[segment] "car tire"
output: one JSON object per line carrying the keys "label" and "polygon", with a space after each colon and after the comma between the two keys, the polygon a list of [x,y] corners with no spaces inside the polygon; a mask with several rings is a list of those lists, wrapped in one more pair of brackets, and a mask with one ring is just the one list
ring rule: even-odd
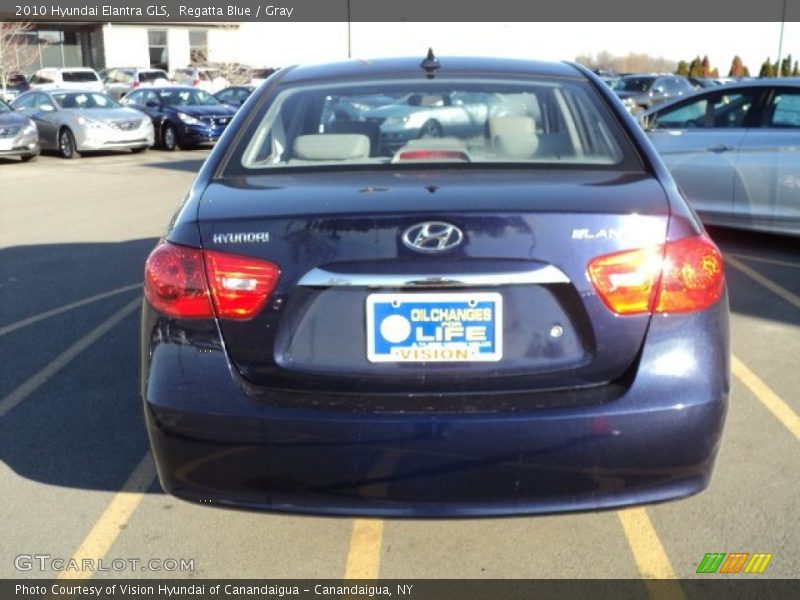
{"label": "car tire", "polygon": [[443,129],[440,123],[434,119],[430,119],[424,123],[420,129],[419,138],[439,138],[443,136]]}
{"label": "car tire", "polygon": [[74,136],[68,128],[64,128],[59,132],[58,139],[58,148],[60,156],[65,159],[71,159],[75,158],[79,155],[76,146]]}
{"label": "car tire", "polygon": [[141,147],[131,148],[131,152],[136,154],[140,153],[144,153],[148,151],[148,146],[143,146]]}
{"label": "car tire", "polygon": [[177,133],[174,127],[167,123],[162,129],[161,140],[163,149],[167,151],[173,151],[178,148]]}
{"label": "car tire", "polygon": [[39,154],[31,154],[29,155],[24,155],[20,156],[21,161],[24,162],[31,162],[37,159],[38,155]]}

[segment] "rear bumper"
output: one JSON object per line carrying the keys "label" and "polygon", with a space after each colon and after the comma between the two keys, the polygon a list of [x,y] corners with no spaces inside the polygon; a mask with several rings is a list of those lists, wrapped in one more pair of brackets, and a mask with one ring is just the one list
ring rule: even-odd
{"label": "rear bumper", "polygon": [[316,397],[309,395],[304,406],[282,406],[249,396],[230,374],[225,353],[161,339],[156,344],[145,330],[144,388],[146,421],[162,485],[167,492],[191,501],[276,511],[349,515],[455,517],[591,510],[667,500],[694,494],[708,485],[721,438],[730,387],[726,300],[701,314],[654,319],[633,381],[620,396],[609,402],[579,407],[464,413],[392,413],[312,407]]}

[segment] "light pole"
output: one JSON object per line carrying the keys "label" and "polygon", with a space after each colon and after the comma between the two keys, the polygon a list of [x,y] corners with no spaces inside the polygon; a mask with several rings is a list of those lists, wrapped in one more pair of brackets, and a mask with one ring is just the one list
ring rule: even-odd
{"label": "light pole", "polygon": [[[348,59],[352,58],[351,37],[351,0],[347,0],[347,55]],[[784,11],[785,9],[785,0],[784,1]]]}
{"label": "light pole", "polygon": [[781,27],[780,30],[779,43],[777,65],[777,71],[776,76],[781,77],[782,75],[782,66],[781,62],[782,54],[782,47],[785,21],[786,17],[786,8],[787,0],[783,0],[782,9]]}

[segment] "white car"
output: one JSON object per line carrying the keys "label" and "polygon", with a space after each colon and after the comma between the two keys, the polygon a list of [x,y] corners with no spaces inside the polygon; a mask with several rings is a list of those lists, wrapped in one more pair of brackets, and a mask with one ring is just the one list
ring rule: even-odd
{"label": "white car", "polygon": [[90,68],[46,68],[38,71],[33,75],[29,83],[32,90],[49,91],[60,89],[71,89],[100,92],[104,92],[104,85],[97,72]]}
{"label": "white car", "polygon": [[215,69],[199,67],[189,67],[177,69],[171,73],[171,80],[177,84],[190,86],[204,90],[210,94],[214,94],[230,86],[230,84],[227,79],[221,76],[220,72]]}

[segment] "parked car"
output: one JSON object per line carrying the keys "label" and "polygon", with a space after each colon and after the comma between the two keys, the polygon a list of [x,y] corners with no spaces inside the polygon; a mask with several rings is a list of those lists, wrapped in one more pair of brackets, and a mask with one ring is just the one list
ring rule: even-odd
{"label": "parked car", "polygon": [[712,78],[698,77],[686,77],[692,86],[696,89],[705,89],[714,88],[719,86],[722,84],[717,80]]}
{"label": "parked car", "polygon": [[[347,104],[351,112],[348,119],[357,121],[363,120],[378,127],[381,143],[388,151],[395,150],[414,139],[427,138],[484,136],[491,118],[515,114],[520,117],[527,116],[536,121],[540,116],[536,105],[514,107],[512,95],[478,91],[458,91],[442,93],[435,92],[406,94],[387,103],[375,95],[355,98],[338,102],[334,111],[335,120],[340,120],[339,114]],[[363,117],[356,113],[363,109]],[[330,126],[339,124],[334,122]]]}
{"label": "parked car", "polygon": [[167,87],[140,89],[130,93],[121,100],[123,104],[146,113],[152,120],[156,133],[157,140],[164,149],[172,151],[179,147],[191,147],[208,142],[215,142],[225,129],[236,111],[233,107],[224,104],[205,91],[185,86],[171,86]]}
{"label": "parked car", "polygon": [[154,86],[164,86],[170,84],[169,78],[166,72],[160,69],[140,68],[114,68],[107,70],[103,79],[106,93],[116,100],[119,100],[131,91],[141,87]]}
{"label": "parked car", "polygon": [[14,109],[35,122],[39,135],[39,142],[42,148],[57,150],[63,158],[70,159],[76,157],[80,152],[129,149],[133,152],[144,152],[154,143],[154,129],[149,119],[139,111],[123,107],[107,95],[91,91],[54,90],[49,92],[31,91],[18,97],[11,105]]}
{"label": "parked car", "polygon": [[[631,122],[611,90],[582,66],[484,58],[435,58],[387,59],[287,68],[257,96],[209,155],[165,235],[146,261],[141,334],[141,385],[148,431],[162,486],[167,492],[197,503],[307,513],[409,516],[458,516],[590,510],[678,498],[698,492],[708,484],[721,436],[729,391],[728,308],[721,257],[640,128]],[[516,112],[495,116],[484,110],[484,123],[437,138],[411,139],[401,148],[373,147],[367,133],[328,130],[332,105],[382,94],[392,97],[500,96]],[[408,104],[396,103],[385,119],[408,116]]]}
{"label": "parked car", "polygon": [[30,89],[42,91],[49,91],[59,89],[83,90],[99,92],[104,92],[104,85],[98,74],[91,68],[47,68],[36,71],[29,81]]}
{"label": "parked car", "polygon": [[800,235],[800,79],[752,80],[714,88],[643,113],[641,118],[649,137],[689,201],[706,223],[755,230]]}
{"label": "parked car", "polygon": [[637,75],[623,76],[613,90],[621,100],[629,112],[634,113],[647,109],[671,99],[693,93],[695,89],[685,77],[673,75]]}
{"label": "parked car", "polygon": [[40,151],[36,126],[32,120],[16,112],[4,101],[0,99],[0,158],[13,157],[19,157],[24,163],[35,159]]}
{"label": "parked car", "polygon": [[255,87],[257,87],[267,79],[279,69],[273,68],[251,68],[248,73],[249,79],[249,84]]}
{"label": "parked car", "polygon": [[27,79],[22,73],[12,72],[8,76],[4,82],[0,80],[0,100],[5,100],[6,102],[10,102],[20,94],[31,89]]}
{"label": "parked car", "polygon": [[222,90],[230,85],[229,81],[222,76],[220,71],[212,68],[196,67],[179,68],[172,72],[170,79],[175,83],[181,85],[185,85],[198,88],[212,94]]}
{"label": "parked car", "polygon": [[255,90],[255,86],[247,85],[241,85],[239,86],[232,86],[214,94],[215,98],[224,104],[232,106],[236,108],[240,107]]}

